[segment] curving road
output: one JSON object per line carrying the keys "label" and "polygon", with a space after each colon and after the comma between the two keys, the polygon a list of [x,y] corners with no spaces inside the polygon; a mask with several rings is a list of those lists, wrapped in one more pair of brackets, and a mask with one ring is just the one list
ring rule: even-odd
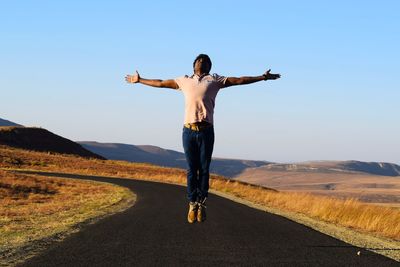
{"label": "curving road", "polygon": [[[40,255],[30,259],[21,266],[189,266],[375,266],[400,266],[398,262],[366,250],[355,247],[284,218],[245,206],[211,194],[208,200],[208,217],[206,222],[191,224],[186,223],[187,202],[185,196],[185,188],[180,186],[135,180],[88,176],[53,174],[47,174],[60,177],[88,179],[116,184],[127,187],[137,194],[137,201],[135,205],[124,212],[108,217],[94,224],[86,226],[83,230],[70,236],[62,242],[57,243]],[[361,251],[361,255],[357,256],[357,251]]]}

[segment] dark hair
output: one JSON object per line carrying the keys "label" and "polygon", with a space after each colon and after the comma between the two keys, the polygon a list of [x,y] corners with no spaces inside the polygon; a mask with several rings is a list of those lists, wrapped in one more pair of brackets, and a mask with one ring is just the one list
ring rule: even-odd
{"label": "dark hair", "polygon": [[198,59],[202,59],[207,62],[208,62],[208,63],[210,67],[209,71],[211,70],[212,64],[211,60],[209,56],[205,54],[199,54],[195,59],[193,63],[193,69],[195,65],[195,63]]}

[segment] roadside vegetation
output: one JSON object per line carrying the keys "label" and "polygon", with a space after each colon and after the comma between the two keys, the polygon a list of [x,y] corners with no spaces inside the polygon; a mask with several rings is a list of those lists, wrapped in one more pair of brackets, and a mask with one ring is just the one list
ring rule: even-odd
{"label": "roadside vegetation", "polygon": [[123,210],[133,204],[136,196],[128,189],[110,184],[72,179],[66,179],[16,173],[0,169],[0,265],[12,265],[28,257],[39,250],[40,245],[46,238],[46,243],[52,240],[58,241],[70,233],[78,230],[80,226],[113,213]]}
{"label": "roadside vegetation", "polygon": [[224,191],[238,197],[254,203],[281,210],[303,214],[312,218],[337,225],[347,227],[365,233],[369,233],[378,236],[400,241],[400,209],[391,207],[378,206],[370,204],[362,203],[355,199],[339,199],[327,196],[315,195],[310,193],[278,192],[270,191],[252,186],[241,185],[234,181],[227,181],[224,186],[219,183],[211,187],[220,191]]}
{"label": "roadside vegetation", "polygon": [[[210,188],[233,195],[257,204],[306,215],[312,218],[341,226],[347,227],[357,231],[395,240],[400,241],[400,209],[366,204],[353,199],[344,200],[304,193],[282,192],[237,181],[229,180],[213,175],[210,182]],[[185,171],[180,169],[165,168],[149,164],[133,163],[119,161],[88,159],[72,156],[29,151],[0,146],[0,168],[9,170],[16,169],[37,170],[51,172],[58,172],[91,175],[122,177],[179,184],[185,185],[186,180]]]}

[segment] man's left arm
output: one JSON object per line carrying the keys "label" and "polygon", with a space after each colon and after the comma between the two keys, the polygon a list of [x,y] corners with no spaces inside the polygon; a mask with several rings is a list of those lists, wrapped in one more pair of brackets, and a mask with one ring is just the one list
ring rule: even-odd
{"label": "man's left arm", "polygon": [[237,85],[243,85],[257,82],[265,80],[275,80],[280,78],[282,76],[279,74],[274,74],[270,73],[271,69],[270,69],[263,74],[264,75],[258,76],[252,76],[234,77],[227,77],[226,81],[225,82],[224,87],[227,87]]}

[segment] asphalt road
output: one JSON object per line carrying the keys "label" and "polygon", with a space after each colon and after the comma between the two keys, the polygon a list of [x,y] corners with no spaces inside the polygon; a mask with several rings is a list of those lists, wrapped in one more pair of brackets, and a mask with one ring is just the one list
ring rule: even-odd
{"label": "asphalt road", "polygon": [[[124,179],[70,175],[64,177],[80,178],[108,182],[128,187],[137,194],[137,201],[135,205],[124,212],[108,217],[86,227],[80,232],[73,234],[62,242],[58,242],[41,254],[25,262],[22,266],[194,266],[375,266],[399,266],[400,263],[364,249],[355,247],[279,216],[251,208],[211,194],[208,199],[207,220],[203,223],[188,224],[186,220],[188,204],[185,197],[185,188],[180,186]],[[361,256],[356,254],[361,250]]]}

